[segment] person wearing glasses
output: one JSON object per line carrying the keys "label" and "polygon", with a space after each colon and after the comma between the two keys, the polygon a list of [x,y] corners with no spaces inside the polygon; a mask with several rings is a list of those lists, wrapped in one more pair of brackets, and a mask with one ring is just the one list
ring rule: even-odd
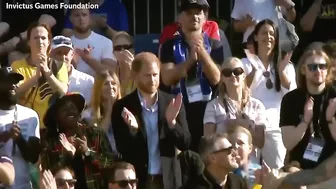
{"label": "person wearing glasses", "polygon": [[210,6],[206,0],[181,0],[181,4],[180,9],[181,13],[179,21],[180,23],[180,30],[176,34],[173,39],[169,40],[162,44],[160,51],[160,59],[162,63],[161,71],[163,84],[170,89],[170,91],[174,96],[181,92],[183,95],[183,100],[186,110],[187,119],[192,139],[190,150],[197,152],[200,139],[203,135],[203,126],[202,121],[207,102],[213,99],[216,95],[216,87],[220,80],[220,72],[217,66],[222,63],[224,58],[223,51],[223,46],[220,41],[210,38],[203,30],[203,26],[206,20],[204,11],[209,9]]}
{"label": "person wearing glasses", "polygon": [[134,166],[132,164],[125,162],[117,162],[112,168],[110,172],[109,170],[108,181],[108,189],[136,189],[138,181],[136,175]]}
{"label": "person wearing glasses", "polygon": [[331,64],[329,57],[322,51],[311,50],[306,52],[301,58],[297,67],[297,76],[298,89],[291,91],[284,96],[281,104],[280,123],[284,144],[289,154],[289,161],[298,161],[303,169],[309,169],[314,168],[329,157],[335,153],[336,137],[336,122],[335,118],[336,108],[336,92],[333,86],[333,75],[330,70]]}
{"label": "person wearing glasses", "polygon": [[68,71],[69,83],[68,88],[68,92],[80,92],[84,97],[87,103],[89,103],[91,99],[93,83],[94,83],[94,78],[91,76],[85,73],[78,70],[72,65],[74,57],[75,54],[72,42],[70,38],[62,36],[56,36],[52,39],[51,50],[51,54],[50,52],[51,57],[58,61],[62,61],[66,66]]}
{"label": "person wearing glasses", "polygon": [[78,180],[74,179],[74,172],[70,169],[66,167],[63,168],[59,169],[58,170],[54,172],[56,173],[54,175],[57,187],[57,189],[74,189],[77,181]]}
{"label": "person wearing glasses", "polygon": [[251,96],[259,100],[264,104],[266,111],[266,118],[269,120],[266,126],[265,144],[262,150],[263,157],[267,164],[272,168],[283,168],[286,151],[282,141],[281,132],[279,125],[280,106],[282,97],[288,92],[296,88],[295,75],[295,70],[293,64],[290,62],[291,54],[287,54],[280,58],[279,39],[278,30],[272,20],[262,20],[255,26],[254,35],[254,46],[255,54],[247,53],[246,52],[247,58],[243,59],[244,69],[247,76],[246,78],[247,84],[250,88]]}
{"label": "person wearing glasses", "polygon": [[253,137],[253,143],[257,148],[262,148],[264,144],[264,129],[267,121],[266,118],[264,105],[258,100],[250,96],[249,90],[245,82],[246,75],[244,71],[242,62],[237,58],[229,58],[221,65],[221,82],[219,85],[219,96],[208,103],[205,111],[203,123],[204,123],[204,136],[208,136],[217,133],[225,133],[235,128],[236,123],[243,126],[251,132]]}
{"label": "person wearing glasses", "polygon": [[75,189],[75,185],[77,181],[77,180],[73,178],[75,177],[74,174],[73,170],[72,170],[67,167],[58,167],[54,169],[53,174],[50,170],[46,170],[42,171],[41,169],[40,188],[43,189]]}
{"label": "person wearing glasses", "polygon": [[132,38],[128,33],[124,32],[118,32],[115,36],[113,40],[114,48],[113,47],[115,58],[116,56],[117,62],[117,74],[119,78],[120,82],[121,90],[121,95],[122,97],[127,95],[134,91],[136,87],[135,86],[133,78],[132,80],[131,71],[131,66],[132,62],[134,59],[134,47],[133,43],[134,43]]}
{"label": "person wearing glasses", "polygon": [[237,152],[229,141],[226,135],[221,133],[216,133],[206,137],[201,138],[200,145],[199,154],[205,165],[205,168],[202,174],[197,177],[192,178],[181,188],[186,189],[212,189],[216,188],[237,189],[247,189],[246,181],[240,177],[231,172],[239,167],[238,160],[238,156]]}

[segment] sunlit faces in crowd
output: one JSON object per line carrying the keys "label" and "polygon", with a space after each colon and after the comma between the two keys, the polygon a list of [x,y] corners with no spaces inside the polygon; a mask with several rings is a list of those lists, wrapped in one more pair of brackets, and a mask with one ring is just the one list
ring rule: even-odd
{"label": "sunlit faces in crowd", "polygon": [[38,54],[46,54],[48,51],[50,46],[51,36],[52,38],[50,30],[48,26],[42,24],[42,25],[35,26],[31,29],[28,29],[27,37],[29,48],[30,46],[31,53]]}
{"label": "sunlit faces in crowd", "polygon": [[241,61],[239,59],[235,58],[230,58],[223,64],[222,65],[221,73],[222,77],[222,81],[225,85],[226,87],[241,86],[244,82],[244,80],[246,76],[243,69],[243,65]]}
{"label": "sunlit faces in crowd", "polygon": [[108,187],[110,189],[136,189],[138,180],[137,181],[135,170],[133,166],[133,165],[130,164],[125,162],[119,162],[114,166],[110,172],[109,182]]}
{"label": "sunlit faces in crowd", "polygon": [[70,170],[67,168],[63,168],[56,172],[55,177],[57,188],[58,189],[75,189],[76,179],[74,179],[74,173]]}
{"label": "sunlit faces in crowd", "polygon": [[70,21],[72,22],[75,32],[76,31],[80,33],[86,33],[91,27],[90,10],[88,9],[75,9],[71,11]]}
{"label": "sunlit faces in crowd", "polygon": [[251,134],[248,130],[241,126],[237,126],[236,129],[229,134],[229,139],[235,149],[237,149],[237,153],[238,153],[237,159],[239,164],[239,166],[245,165],[248,163],[249,155],[251,152],[253,148],[252,142],[252,138]]}

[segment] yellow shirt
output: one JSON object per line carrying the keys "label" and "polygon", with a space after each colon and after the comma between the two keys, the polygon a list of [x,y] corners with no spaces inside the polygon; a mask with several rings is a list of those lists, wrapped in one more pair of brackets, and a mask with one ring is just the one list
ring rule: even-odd
{"label": "yellow shirt", "polygon": [[[57,95],[57,94],[53,92],[47,81],[42,77],[39,81],[36,86],[31,89],[20,99],[19,104],[30,108],[36,111],[38,114],[40,122],[40,129],[45,128],[43,121],[44,116],[50,104],[50,100],[52,96]],[[36,67],[32,67],[27,63],[26,59],[24,59],[13,62],[11,66],[15,72],[22,74],[24,78],[19,84],[20,85],[25,82],[29,79],[36,75]],[[62,64],[60,68],[55,77],[61,82],[68,84],[68,74],[66,66],[64,63],[59,62],[59,64]]]}

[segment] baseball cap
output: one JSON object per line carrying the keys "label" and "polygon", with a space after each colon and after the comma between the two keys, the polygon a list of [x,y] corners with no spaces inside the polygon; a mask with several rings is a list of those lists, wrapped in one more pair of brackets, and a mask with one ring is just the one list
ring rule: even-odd
{"label": "baseball cap", "polygon": [[55,36],[52,40],[52,49],[55,49],[61,47],[67,47],[73,50],[73,45],[71,39],[67,37],[63,36]]}
{"label": "baseball cap", "polygon": [[14,72],[12,68],[10,67],[2,67],[4,68],[0,68],[0,81],[11,80],[11,81],[15,81],[17,83],[25,78],[20,74],[15,72]]}
{"label": "baseball cap", "polygon": [[181,0],[181,5],[180,9],[181,11],[185,11],[192,8],[202,8],[200,9],[208,8],[210,7],[207,1],[208,0]]}

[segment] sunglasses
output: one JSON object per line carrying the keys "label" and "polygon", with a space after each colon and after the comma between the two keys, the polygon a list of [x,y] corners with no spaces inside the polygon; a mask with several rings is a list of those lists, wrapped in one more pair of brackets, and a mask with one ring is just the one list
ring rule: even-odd
{"label": "sunglasses", "polygon": [[133,48],[133,44],[130,44],[126,45],[118,45],[114,46],[114,50],[116,51],[129,50]]}
{"label": "sunglasses", "polygon": [[224,68],[221,73],[223,73],[221,74],[225,77],[231,77],[233,73],[234,76],[238,76],[244,73],[244,70],[240,67],[239,67],[232,69],[228,68]]}
{"label": "sunglasses", "polygon": [[232,145],[231,147],[225,148],[212,152],[214,154],[223,152],[227,152],[232,153],[233,149]]}
{"label": "sunglasses", "polygon": [[321,70],[326,70],[327,68],[327,64],[319,63],[310,63],[312,64],[307,64],[307,67],[309,71],[314,72],[318,70],[318,69]]}
{"label": "sunglasses", "polygon": [[266,84],[266,88],[268,89],[272,89],[273,87],[273,83],[270,77],[270,75],[271,75],[269,71],[265,71],[267,72],[263,72],[263,76],[267,79]]}
{"label": "sunglasses", "polygon": [[135,187],[138,182],[138,180],[136,179],[132,179],[128,180],[124,180],[114,181],[113,183],[119,184],[118,185],[119,187],[124,188],[125,188],[129,185],[132,185],[130,186]]}
{"label": "sunglasses", "polygon": [[52,42],[53,44],[58,45],[63,44],[67,45],[71,45],[72,47],[72,42],[64,39],[54,39]]}
{"label": "sunglasses", "polygon": [[56,183],[58,187],[62,187],[66,185],[67,183],[70,187],[74,187],[74,186],[77,181],[76,179],[67,179],[57,178],[56,181]]}

